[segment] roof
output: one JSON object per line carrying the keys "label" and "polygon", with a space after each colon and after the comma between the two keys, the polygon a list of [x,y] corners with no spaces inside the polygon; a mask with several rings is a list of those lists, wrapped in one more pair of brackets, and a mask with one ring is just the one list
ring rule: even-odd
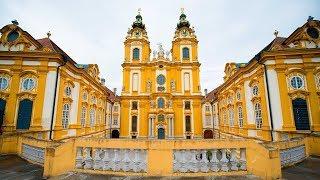
{"label": "roof", "polygon": [[106,87],[105,87],[107,92],[108,92],[109,95],[108,98],[111,102],[119,102],[120,101],[120,97],[116,95],[113,91]]}
{"label": "roof", "polygon": [[[261,55],[264,52],[266,52],[279,48],[277,47],[286,48],[288,47],[288,43],[296,36],[297,36],[300,31],[304,28],[309,26],[309,23],[314,23],[318,25],[320,25],[320,21],[316,20],[308,20],[304,25],[298,28],[286,38],[287,37],[277,37],[273,39],[270,43],[261,50],[247,63],[236,63],[237,70],[248,65],[252,62],[255,61],[260,61]],[[221,85],[213,90],[209,93],[207,95],[203,100],[206,101],[215,100],[213,99],[217,97],[216,94],[216,93],[223,84],[221,84]]]}
{"label": "roof", "polygon": [[54,52],[61,54],[64,60],[67,61],[71,61],[75,64],[77,63],[66,53],[57,45],[50,39],[48,38],[43,38],[41,39],[37,39],[38,42],[44,47],[48,48]]}

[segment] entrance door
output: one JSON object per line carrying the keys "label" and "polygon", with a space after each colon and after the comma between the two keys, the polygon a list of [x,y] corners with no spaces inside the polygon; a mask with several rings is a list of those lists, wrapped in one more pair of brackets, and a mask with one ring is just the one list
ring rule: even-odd
{"label": "entrance door", "polygon": [[119,138],[119,131],[117,130],[112,130],[112,138]]}
{"label": "entrance door", "polygon": [[4,119],[5,108],[6,106],[6,101],[0,98],[0,129],[2,127]]}
{"label": "entrance door", "polygon": [[310,130],[309,118],[308,113],[308,109],[307,105],[306,100],[299,98],[296,99],[292,101],[292,102],[294,117],[295,122],[296,130]]}
{"label": "entrance door", "polygon": [[205,130],[204,133],[204,139],[212,139],[213,138],[213,134],[212,130]]}
{"label": "entrance door", "polygon": [[23,99],[25,100],[20,101],[18,112],[17,127],[15,128],[20,129],[29,129],[30,125],[31,118],[33,105],[33,101],[32,101],[28,99]]}
{"label": "entrance door", "polygon": [[164,128],[158,128],[158,139],[165,139],[165,132]]}

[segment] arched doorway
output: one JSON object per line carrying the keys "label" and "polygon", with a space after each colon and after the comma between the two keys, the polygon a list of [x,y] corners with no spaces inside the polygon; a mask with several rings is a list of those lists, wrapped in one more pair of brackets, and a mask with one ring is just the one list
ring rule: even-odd
{"label": "arched doorway", "polygon": [[204,139],[212,139],[213,138],[213,134],[212,130],[205,130],[204,133]]}
{"label": "arched doorway", "polygon": [[165,139],[165,132],[164,128],[158,128],[158,139]]}
{"label": "arched doorway", "polygon": [[0,98],[0,129],[2,127],[4,119],[5,108],[6,106],[6,101],[5,100]]}
{"label": "arched doorway", "polygon": [[119,138],[119,131],[117,130],[112,130],[112,133],[111,138]]}
{"label": "arched doorway", "polygon": [[28,99],[25,99],[21,101],[20,100],[18,112],[17,125],[16,129],[29,129],[30,125],[31,117],[32,115],[33,101],[32,101]]}
{"label": "arched doorway", "polygon": [[293,99],[292,103],[294,118],[295,122],[296,130],[310,130],[309,117],[308,112],[308,108],[306,100],[299,98],[298,98],[294,100]]}

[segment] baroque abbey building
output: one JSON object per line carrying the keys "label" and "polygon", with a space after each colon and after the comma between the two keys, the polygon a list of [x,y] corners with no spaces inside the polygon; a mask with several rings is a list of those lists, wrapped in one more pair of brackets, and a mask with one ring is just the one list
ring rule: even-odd
{"label": "baroque abbey building", "polygon": [[142,20],[142,16],[138,14],[124,40],[123,87],[120,96],[105,86],[105,80],[99,76],[99,67],[95,64],[79,64],[50,39],[50,32],[46,38],[36,39],[14,21],[1,29],[0,50],[0,124],[4,133],[20,131],[43,131],[42,138],[61,139],[76,136],[83,136],[104,131],[106,138],[154,139],[192,139],[234,137],[241,138],[251,138],[266,141],[279,141],[320,131],[320,22],[311,18],[288,37],[276,37],[252,59],[242,63],[231,62],[226,64],[223,84],[203,96],[201,92],[200,77],[200,62],[198,58],[198,42],[197,37],[185,14],[181,13],[172,41],[171,51],[165,51],[160,43],[158,50],[151,50],[146,27]]}
{"label": "baroque abbey building", "polygon": [[124,43],[125,47],[125,59],[122,65],[123,69],[123,89],[121,95],[121,137],[136,138],[155,138],[159,139],[172,138],[188,138],[202,138],[201,101],[202,97],[200,88],[199,71],[200,64],[198,60],[198,53],[197,49],[198,43],[195,32],[190,26],[185,14],[181,14],[172,42],[171,52],[165,52],[160,44],[158,51],[153,51],[153,55],[151,58],[151,51],[147,33],[145,26],[142,21],[140,13],[128,32]]}

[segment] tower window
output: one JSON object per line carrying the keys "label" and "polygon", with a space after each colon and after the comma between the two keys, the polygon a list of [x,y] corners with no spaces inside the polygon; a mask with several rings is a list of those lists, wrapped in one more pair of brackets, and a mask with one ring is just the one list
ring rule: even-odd
{"label": "tower window", "polygon": [[158,108],[164,108],[164,99],[162,98],[158,98]]}
{"label": "tower window", "polygon": [[191,130],[191,121],[190,116],[186,116],[185,119],[185,128],[187,132],[190,132]]}
{"label": "tower window", "polygon": [[132,116],[132,120],[131,129],[132,132],[137,132],[137,116]]}
{"label": "tower window", "polygon": [[137,110],[138,108],[138,102],[137,101],[133,101],[132,104],[132,110]]}
{"label": "tower window", "polygon": [[185,47],[182,49],[183,55],[183,59],[189,59],[189,48]]}
{"label": "tower window", "polygon": [[190,101],[185,101],[185,109],[190,110]]}
{"label": "tower window", "polygon": [[134,73],[132,76],[132,91],[138,91],[139,81],[139,77],[138,73]]}
{"label": "tower window", "polygon": [[133,60],[139,60],[140,58],[140,52],[139,48],[134,48],[133,51]]}

